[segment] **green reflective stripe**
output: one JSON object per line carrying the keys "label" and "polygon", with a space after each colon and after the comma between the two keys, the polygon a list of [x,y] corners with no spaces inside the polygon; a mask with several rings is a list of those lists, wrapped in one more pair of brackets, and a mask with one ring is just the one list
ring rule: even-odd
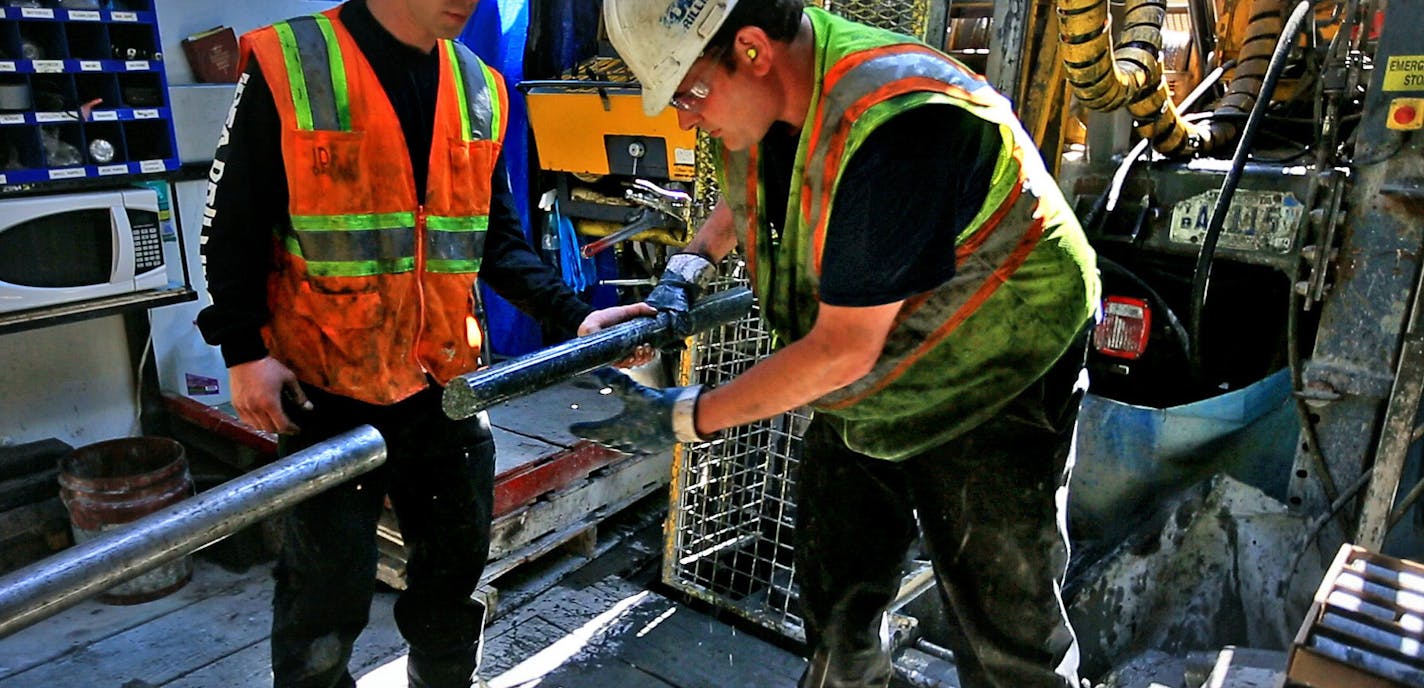
{"label": "green reflective stripe", "polygon": [[477,272],[480,267],[488,224],[488,216],[462,217],[438,216],[427,216],[425,245],[426,271],[434,273],[462,273]]}
{"label": "green reflective stripe", "polygon": [[328,64],[339,67],[330,70],[332,91],[334,102],[337,127],[338,131],[351,131],[351,119],[350,96],[341,48],[329,18],[323,14],[315,15],[317,24],[325,39],[328,52]]}
{"label": "green reflective stripe", "polygon": [[465,46],[450,42],[455,58],[452,62],[459,65],[457,75],[463,88],[465,112],[461,116],[467,115],[470,129],[471,140],[494,139],[498,133],[499,115],[498,93],[493,74],[474,53]]}
{"label": "green reflective stripe", "polygon": [[468,108],[468,97],[466,91],[466,82],[464,76],[464,70],[453,41],[445,41],[446,53],[454,75],[455,90],[459,104],[458,108],[461,120],[461,132],[462,140],[467,141],[473,140],[470,115]]}
{"label": "green reflective stripe", "polygon": [[288,23],[279,21],[273,27],[279,38],[283,51],[293,104],[295,109],[298,129],[305,130],[312,130],[312,116],[300,57],[296,39]]}
{"label": "green reflective stripe", "polygon": [[[413,255],[372,257],[358,260],[335,260],[329,255],[322,255],[321,251],[327,250],[326,246],[312,245],[308,241],[308,251],[303,250],[302,239],[310,238],[310,235],[299,236],[288,236],[284,238],[284,244],[288,252],[305,260],[308,273],[318,276],[369,276],[413,271],[415,267],[415,259]],[[413,246],[413,237],[410,243]]]}
{"label": "green reflective stripe", "polygon": [[431,273],[452,274],[475,273],[479,272],[482,260],[477,258],[472,260],[427,260],[426,265],[426,271]]}
{"label": "green reflective stripe", "polygon": [[317,130],[336,130],[339,126],[336,101],[332,86],[333,65],[330,61],[327,36],[321,31],[318,20],[311,16],[294,18],[287,22],[295,40],[300,59],[306,92],[305,97],[310,110],[311,126]]}
{"label": "green reflective stripe", "polygon": [[291,217],[293,228],[298,230],[309,231],[360,229],[377,229],[397,227],[414,227],[416,215],[412,212],[396,212],[391,213],[339,215],[303,215]]}
{"label": "green reflective stripe", "polygon": [[322,277],[362,277],[409,272],[415,270],[415,260],[413,257],[386,261],[337,262],[307,261],[306,266],[308,274]]}
{"label": "green reflective stripe", "polygon": [[485,78],[486,92],[490,105],[490,121],[488,138],[492,139],[496,138],[501,130],[501,104],[499,100],[498,89],[493,72],[487,68],[482,68],[481,72]]}
{"label": "green reflective stripe", "polygon": [[443,231],[486,231],[488,227],[488,216],[463,217],[427,216],[426,220],[428,229]]}
{"label": "green reflective stripe", "polygon": [[485,233],[460,231],[454,232],[430,231],[425,235],[427,266],[441,261],[456,262],[477,262],[482,255]]}

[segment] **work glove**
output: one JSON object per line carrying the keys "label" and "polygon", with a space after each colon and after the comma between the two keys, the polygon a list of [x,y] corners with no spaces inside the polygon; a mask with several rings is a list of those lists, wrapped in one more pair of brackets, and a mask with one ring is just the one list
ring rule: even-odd
{"label": "work glove", "polygon": [[613,368],[601,368],[593,374],[623,402],[623,411],[607,419],[570,424],[569,429],[572,434],[629,454],[653,454],[669,449],[677,442],[694,442],[707,440],[695,431],[694,416],[697,400],[703,390],[702,385],[656,389],[639,384],[627,375]]}
{"label": "work glove", "polygon": [[672,330],[681,337],[693,335],[692,321],[687,312],[716,274],[716,269],[707,258],[695,253],[678,253],[671,256],[658,284],[645,301],[660,312],[669,314]]}

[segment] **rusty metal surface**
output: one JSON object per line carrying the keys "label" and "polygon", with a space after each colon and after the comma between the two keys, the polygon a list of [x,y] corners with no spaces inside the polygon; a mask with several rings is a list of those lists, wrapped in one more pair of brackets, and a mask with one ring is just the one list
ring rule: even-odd
{"label": "rusty metal surface", "polygon": [[[1352,182],[1344,202],[1348,206],[1334,272],[1336,281],[1323,304],[1315,349],[1303,372],[1304,396],[1311,401],[1320,448],[1335,484],[1349,484],[1370,464],[1379,437],[1380,421],[1392,388],[1424,246],[1424,201],[1395,189],[1417,187],[1424,176],[1424,152],[1420,138],[1385,126],[1391,94],[1382,90],[1385,69],[1374,69],[1367,93],[1354,155]],[[1375,55],[1375,64],[1384,64],[1390,55],[1424,54],[1424,36],[1417,29],[1424,21],[1424,3],[1390,3]],[[1313,513],[1321,512],[1329,503],[1308,452],[1299,451],[1293,472],[1290,501]]]}

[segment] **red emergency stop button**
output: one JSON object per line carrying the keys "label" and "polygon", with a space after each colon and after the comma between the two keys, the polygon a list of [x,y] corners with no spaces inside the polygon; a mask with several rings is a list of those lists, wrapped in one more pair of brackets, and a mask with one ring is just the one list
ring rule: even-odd
{"label": "red emergency stop button", "polygon": [[1399,125],[1407,125],[1413,123],[1416,119],[1418,114],[1415,108],[1410,105],[1403,105],[1395,109],[1393,118],[1395,123]]}
{"label": "red emergency stop button", "polygon": [[1424,128],[1424,98],[1396,98],[1390,102],[1386,125],[1388,129],[1399,130],[1416,130]]}

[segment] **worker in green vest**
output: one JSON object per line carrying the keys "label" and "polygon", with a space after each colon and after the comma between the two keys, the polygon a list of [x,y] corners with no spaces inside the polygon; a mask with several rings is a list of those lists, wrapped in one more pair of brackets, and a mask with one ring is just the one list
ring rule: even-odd
{"label": "worker in green vest", "polygon": [[[716,271],[713,265],[738,246],[765,318],[782,347],[719,389],[649,389],[615,373],[603,376],[624,398],[624,411],[609,420],[576,425],[574,433],[626,451],[648,451],[715,438],[720,431],[810,404],[816,413],[805,435],[797,480],[796,573],[811,660],[801,686],[886,686],[891,674],[885,610],[897,592],[903,560],[917,533],[922,536],[955,632],[948,642],[964,686],[1077,686],[1078,648],[1059,593],[1068,555],[1064,518],[1075,421],[1084,389],[1085,338],[1100,297],[1094,255],[1068,205],[1006,99],[962,65],[916,40],[846,20],[794,0],[604,0],[604,18],[611,42],[641,83],[647,113],[675,107],[683,128],[698,127],[717,140],[722,199],[683,252],[674,255],[647,305],[679,322]],[[585,322],[584,332],[612,324],[595,317]]]}

